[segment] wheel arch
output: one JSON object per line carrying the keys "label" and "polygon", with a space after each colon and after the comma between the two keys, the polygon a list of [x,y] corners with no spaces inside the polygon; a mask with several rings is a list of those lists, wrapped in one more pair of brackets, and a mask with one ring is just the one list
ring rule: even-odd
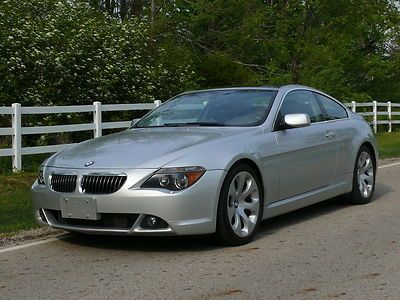
{"label": "wheel arch", "polygon": [[373,159],[375,163],[375,167],[377,170],[377,155],[376,150],[372,143],[369,141],[365,141],[360,145],[359,149],[361,149],[363,146],[368,148],[371,152],[373,156]]}
{"label": "wheel arch", "polygon": [[[257,229],[263,219],[264,207],[263,209],[264,193],[264,186],[262,181],[262,177],[261,170],[255,161],[246,157],[242,157],[232,161],[232,162],[226,170],[225,176],[223,179],[223,184],[221,188],[219,198],[217,203],[216,212],[216,227],[215,236],[218,240],[223,242],[224,244],[233,245],[242,245],[249,242],[257,231]],[[259,187],[263,196],[260,204],[261,204],[258,217],[256,226],[253,231],[242,240],[236,240],[240,237],[234,236],[236,235],[229,232],[233,230],[228,228],[232,225],[227,225],[228,220],[227,222],[226,218],[229,218],[222,212],[226,211],[223,203],[226,203],[225,199],[221,197],[224,190],[224,184],[229,182],[227,177],[237,166],[242,166],[247,168],[251,168],[255,173],[256,178],[260,183],[261,186]]]}
{"label": "wheel arch", "polygon": [[227,173],[231,170],[236,166],[240,164],[245,164],[252,168],[256,173],[261,184],[261,186],[263,197],[265,197],[265,193],[263,177],[261,171],[259,167],[255,161],[249,158],[241,158],[239,159],[231,165]]}
{"label": "wheel arch", "polygon": [[[360,205],[369,203],[371,201],[375,188],[375,183],[377,171],[378,170],[377,163],[378,154],[376,150],[376,146],[369,141],[364,141],[359,147],[357,153],[353,174],[352,185],[352,191],[345,195],[351,203]],[[364,196],[361,194],[359,185],[361,181],[357,177],[357,171],[359,175],[360,173],[358,165],[359,156],[363,148],[364,152],[367,148],[371,154],[371,158],[373,162],[374,171],[373,180],[373,187],[370,195]]]}

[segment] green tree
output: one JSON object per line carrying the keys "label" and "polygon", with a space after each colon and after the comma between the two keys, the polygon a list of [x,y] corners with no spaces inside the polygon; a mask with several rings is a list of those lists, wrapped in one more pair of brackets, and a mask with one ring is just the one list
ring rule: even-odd
{"label": "green tree", "polygon": [[368,101],[372,99],[400,101],[399,0],[302,0],[132,0],[77,0],[73,1],[39,0],[9,0],[0,2],[0,103],[19,101],[34,104],[41,104],[49,100],[53,103],[86,103],[96,100],[107,102],[140,101],[158,98],[165,99],[177,92],[198,86],[209,87],[232,85],[254,85],[300,83],[319,88],[343,100]]}
{"label": "green tree", "polygon": [[168,15],[161,15],[158,21],[158,34],[168,38],[172,37],[177,45],[192,47],[199,76],[202,76],[202,84],[208,86],[243,83],[276,84],[299,83],[310,85],[324,90],[343,100],[357,100],[362,101],[390,96],[394,100],[399,99],[398,93],[390,93],[386,91],[398,91],[399,83],[396,66],[398,50],[389,50],[399,43],[394,37],[399,31],[399,1],[383,0],[340,0],[336,1],[320,0],[287,0],[283,1],[239,0],[181,1],[175,0],[169,7]]}

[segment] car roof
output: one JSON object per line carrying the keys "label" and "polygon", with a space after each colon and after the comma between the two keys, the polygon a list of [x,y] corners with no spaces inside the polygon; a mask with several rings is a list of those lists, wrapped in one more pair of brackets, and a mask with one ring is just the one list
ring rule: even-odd
{"label": "car roof", "polygon": [[293,89],[305,89],[315,91],[319,91],[315,89],[314,88],[303,85],[295,84],[289,84],[291,85],[275,86],[247,86],[229,87],[213,88],[207,89],[193,90],[182,93],[183,94],[201,92],[215,91],[236,90],[266,90],[283,91],[287,91]]}

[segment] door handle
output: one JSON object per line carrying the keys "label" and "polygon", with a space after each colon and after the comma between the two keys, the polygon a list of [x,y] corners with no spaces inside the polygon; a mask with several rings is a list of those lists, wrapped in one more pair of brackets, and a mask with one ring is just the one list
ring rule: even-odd
{"label": "door handle", "polygon": [[335,132],[333,131],[327,131],[325,135],[327,139],[328,138],[332,138],[335,137]]}

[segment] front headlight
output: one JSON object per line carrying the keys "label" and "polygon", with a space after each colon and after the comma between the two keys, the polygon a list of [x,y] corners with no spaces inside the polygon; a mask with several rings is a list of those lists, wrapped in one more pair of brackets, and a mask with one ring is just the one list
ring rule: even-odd
{"label": "front headlight", "polygon": [[37,181],[38,179],[38,184],[43,185],[45,184],[44,177],[44,168],[42,167],[40,167],[38,172],[38,176]]}
{"label": "front headlight", "polygon": [[203,167],[194,166],[194,167],[168,168],[163,168],[154,173],[152,177],[142,184],[141,188],[160,188],[169,190],[173,191],[177,191],[185,189],[191,186],[199,180],[206,171]]}

